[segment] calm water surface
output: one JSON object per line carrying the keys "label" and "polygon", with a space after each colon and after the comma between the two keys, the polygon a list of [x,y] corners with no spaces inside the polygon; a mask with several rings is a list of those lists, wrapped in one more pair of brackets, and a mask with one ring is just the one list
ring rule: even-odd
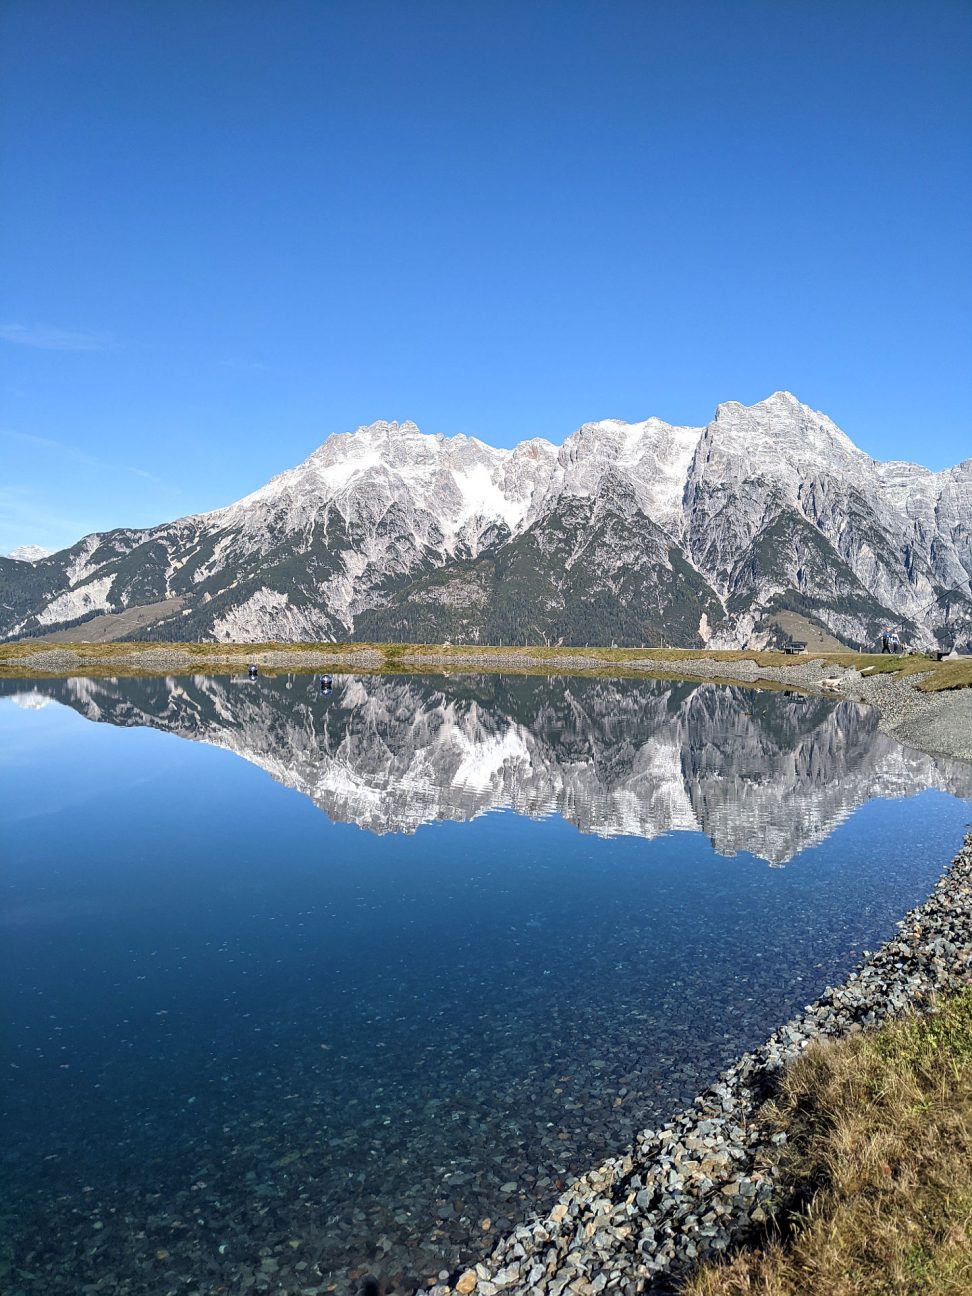
{"label": "calm water surface", "polygon": [[0,907],[3,1230],[0,1287],[5,1293],[345,1292],[366,1269],[401,1289],[467,1260],[644,1126],[666,1116],[891,932],[896,918],[925,895],[960,843],[972,795],[972,768],[901,748],[877,732],[871,712],[843,703],[688,684],[499,678],[339,678],[328,697],[307,676],[245,681],[191,677],[140,681],[0,682]]}

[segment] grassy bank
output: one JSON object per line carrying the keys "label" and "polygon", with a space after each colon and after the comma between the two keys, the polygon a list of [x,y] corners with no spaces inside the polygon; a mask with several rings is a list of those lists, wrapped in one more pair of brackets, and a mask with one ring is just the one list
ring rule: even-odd
{"label": "grassy bank", "polygon": [[727,1261],[705,1267],[685,1285],[690,1296],[823,1296],[958,1296],[972,1292],[972,986],[930,1015],[907,1018],[873,1033],[812,1046],[787,1072],[776,1112],[779,1128],[788,1134],[780,1155],[781,1182],[792,1190],[794,1202],[777,1222],[777,1232],[762,1247],[743,1250]]}
{"label": "grassy bank", "polygon": [[[584,673],[618,676],[673,673],[670,665],[677,663],[679,675],[691,677],[693,664],[705,662],[707,678],[712,678],[714,665],[725,666],[719,677],[731,682],[733,663],[750,662],[763,669],[795,667],[811,659],[811,655],[793,658],[776,651],[755,651],[579,647],[462,646],[352,643],[342,644],[300,643],[223,644],[211,643],[138,643],[122,642],[63,644],[31,640],[0,645],[0,673],[7,677],[29,674],[60,676],[73,673],[156,674],[166,671],[221,671],[236,669],[251,659],[279,669],[359,669],[404,672],[455,670]],[[972,686],[972,659],[939,663],[926,658],[848,652],[812,653],[812,658],[834,666],[903,676],[922,675],[916,686],[926,692]]]}

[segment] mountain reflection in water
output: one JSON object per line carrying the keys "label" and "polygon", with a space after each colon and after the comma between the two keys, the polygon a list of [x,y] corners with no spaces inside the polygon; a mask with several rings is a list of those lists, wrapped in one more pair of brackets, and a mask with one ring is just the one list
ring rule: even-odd
{"label": "mountain reflection in water", "polygon": [[508,808],[535,819],[557,814],[585,833],[653,838],[672,831],[702,831],[722,856],[744,850],[777,865],[825,839],[854,810],[873,798],[902,798],[929,787],[972,798],[972,766],[905,748],[877,730],[877,712],[844,701],[681,682],[502,676],[423,677],[339,676],[327,697],[307,675],[246,680],[204,676],[113,680],[75,679],[24,684],[0,680],[0,692],[29,707],[53,698],[97,722],[154,728],[232,751],[308,797],[333,821],[353,823],[373,833],[410,832],[431,821],[467,821],[491,810]]}
{"label": "mountain reflection in water", "polygon": [[831,700],[674,682],[514,677],[338,677],[328,697],[310,676],[165,678],[0,683],[0,1128],[0,1179],[7,1191],[0,1289],[53,1295],[266,1291],[351,1296],[366,1266],[400,1294],[471,1263],[524,1218],[547,1211],[568,1182],[671,1113],[889,935],[903,912],[926,895],[962,838],[972,768],[900,748],[877,731],[874,712]]}

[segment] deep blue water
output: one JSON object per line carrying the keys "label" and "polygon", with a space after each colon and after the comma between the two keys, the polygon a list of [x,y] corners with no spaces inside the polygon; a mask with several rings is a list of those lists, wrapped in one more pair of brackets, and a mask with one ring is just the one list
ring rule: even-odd
{"label": "deep blue water", "polygon": [[0,946],[3,1024],[0,1069],[5,1244],[0,1290],[43,1293],[249,1290],[344,1291],[358,1269],[374,1269],[401,1287],[466,1259],[644,1126],[666,1116],[889,934],[905,909],[924,897],[961,842],[972,784],[969,767],[899,751],[860,709],[723,688],[593,681],[340,681],[329,699],[302,678],[246,685],[210,680],[4,683],[0,709]]}

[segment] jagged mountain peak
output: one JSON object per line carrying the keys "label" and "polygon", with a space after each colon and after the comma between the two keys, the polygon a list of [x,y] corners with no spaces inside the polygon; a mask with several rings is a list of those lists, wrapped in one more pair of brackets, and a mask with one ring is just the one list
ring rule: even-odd
{"label": "jagged mountain peak", "polygon": [[362,599],[362,589],[389,570],[406,570],[416,555],[477,554],[486,538],[521,530],[529,513],[549,485],[558,450],[540,437],[504,450],[464,434],[449,436],[423,433],[414,422],[379,421],[330,437],[297,466],[282,473],[244,499],[207,517],[207,522],[244,531],[254,542],[267,533],[310,533],[331,517],[342,536],[367,535],[363,553],[342,558],[344,570],[332,588],[343,591],[339,600],[342,618]]}
{"label": "jagged mountain peak", "polygon": [[813,410],[787,389],[778,389],[762,400],[754,403],[754,407],[759,406],[765,406],[777,408],[792,408],[797,407],[803,411],[819,415],[819,411]]}
{"label": "jagged mountain peak", "polygon": [[574,642],[758,645],[784,633],[776,615],[795,613],[848,643],[872,642],[876,627],[895,621],[914,645],[963,643],[972,631],[972,462],[937,474],[909,464],[880,464],[862,451],[826,416],[782,389],[751,405],[726,401],[703,427],[611,418],[584,423],[559,446],[539,437],[500,449],[472,436],[423,433],[413,421],[380,420],[329,437],[304,460],[229,507],[146,530],[121,530],[85,538],[70,549],[36,563],[0,561],[0,635],[7,638],[149,606],[140,624],[175,638],[447,638],[513,642],[529,636]]}
{"label": "jagged mountain peak", "polygon": [[714,417],[718,419],[721,411],[759,411],[763,410],[786,414],[800,414],[810,416],[816,419],[828,417],[826,415],[803,402],[789,390],[778,389],[767,396],[748,405],[743,402],[733,400],[721,402],[717,405]]}
{"label": "jagged mountain peak", "polygon": [[480,440],[461,433],[451,436],[423,433],[414,422],[379,421],[357,428],[354,432],[333,434],[292,472],[301,473],[315,472],[326,486],[337,493],[355,476],[379,468],[391,473],[433,472],[441,468],[459,471],[477,464],[502,465],[513,456],[514,450],[495,448]]}
{"label": "jagged mountain peak", "polygon": [[566,439],[558,454],[561,488],[566,494],[586,497],[598,494],[606,483],[616,480],[619,474],[629,480],[640,507],[651,520],[675,533],[681,530],[681,505],[686,475],[703,429],[670,424],[655,417],[637,422],[610,419],[586,423]]}
{"label": "jagged mountain peak", "polygon": [[753,449],[774,448],[803,456],[820,454],[844,456],[870,461],[869,457],[825,414],[810,407],[788,392],[778,391],[763,400],[748,406],[737,402],[726,402],[718,405],[713,419],[706,429],[712,439],[734,436],[744,438]]}

